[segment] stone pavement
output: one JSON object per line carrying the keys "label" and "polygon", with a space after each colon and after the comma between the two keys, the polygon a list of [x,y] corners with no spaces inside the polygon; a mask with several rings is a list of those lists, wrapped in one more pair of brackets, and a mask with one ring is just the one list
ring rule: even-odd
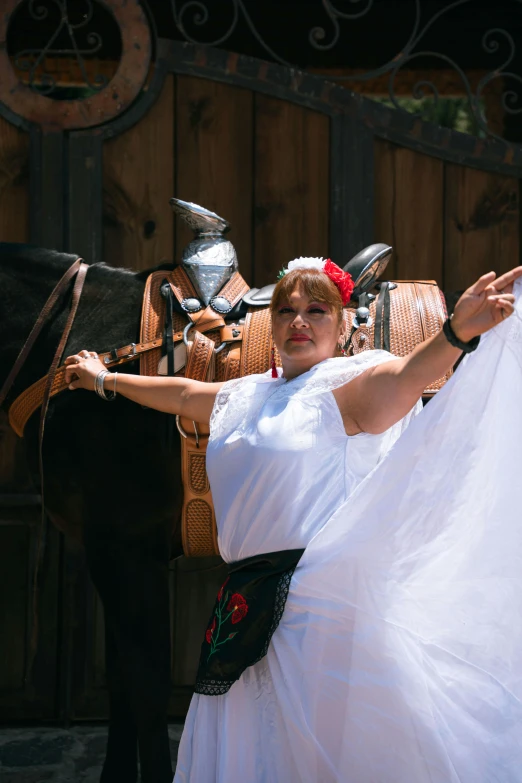
{"label": "stone pavement", "polygon": [[[32,728],[0,729],[0,782],[5,783],[98,783],[105,751],[107,728],[100,726],[76,726],[69,729],[47,728]],[[169,731],[173,761],[176,759],[182,725],[170,725]]]}

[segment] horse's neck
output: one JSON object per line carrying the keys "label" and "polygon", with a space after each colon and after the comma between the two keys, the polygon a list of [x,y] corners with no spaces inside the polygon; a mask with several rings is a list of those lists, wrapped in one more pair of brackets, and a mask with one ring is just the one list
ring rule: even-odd
{"label": "horse's neck", "polygon": [[[0,244],[0,383],[6,377],[54,286],[74,261],[76,256],[23,246]],[[140,316],[143,281],[131,272],[109,268],[102,265],[94,265],[89,268],[76,318],[65,354],[76,351],[83,347],[100,351],[136,340]],[[30,355],[14,388],[18,392],[46,374],[64,328],[70,303],[71,284],[66,295],[61,298]]]}

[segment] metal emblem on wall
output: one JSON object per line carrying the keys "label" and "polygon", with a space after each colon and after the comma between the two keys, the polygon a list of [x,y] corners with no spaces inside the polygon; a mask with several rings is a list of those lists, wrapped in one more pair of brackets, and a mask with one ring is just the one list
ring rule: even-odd
{"label": "metal emblem on wall", "polygon": [[[125,111],[140,93],[149,72],[152,47],[151,33],[147,19],[138,0],[82,0],[74,4],[59,0],[4,0],[0,20],[0,99],[13,115],[51,130],[69,130],[90,128],[107,122]],[[116,28],[121,40],[121,57],[110,77],[100,73],[90,73],[87,65],[100,51],[104,44],[102,33],[92,28],[94,13],[101,10],[110,15],[110,23]],[[56,79],[50,72],[47,64],[51,58],[55,64],[67,60],[74,63],[84,96],[72,100],[61,98]],[[12,51],[10,33],[20,11],[24,11],[38,38],[39,27],[43,31],[43,45]]]}
{"label": "metal emblem on wall", "polygon": [[[446,4],[427,19],[421,14],[421,0],[412,0],[412,14],[406,14],[401,8],[401,25],[404,30],[404,39],[397,41],[397,52],[383,64],[366,72],[335,76],[335,81],[342,81],[349,87],[385,76],[388,76],[387,99],[396,110],[405,111],[404,102],[399,100],[396,89],[399,78],[408,65],[417,65],[427,58],[454,73],[462,94],[465,98],[477,135],[504,140],[503,136],[493,130],[484,110],[484,97],[487,90],[497,83],[501,108],[506,115],[522,115],[522,74],[513,70],[517,55],[514,36],[502,24],[488,23],[477,46],[492,65],[473,83],[459,61],[441,49],[447,38],[447,27],[443,27],[437,49],[423,48],[437,23],[450,25],[452,11],[468,5],[470,13],[479,13],[479,0],[455,0]],[[222,3],[218,19],[211,0],[170,0],[175,24],[185,40],[195,44],[230,48],[232,41],[238,40],[239,30],[250,33],[268,58],[284,66],[306,70],[303,66],[289,60],[282,55],[280,48],[284,38],[279,29],[272,37],[266,30],[274,31],[276,24],[262,27],[256,19],[255,2],[248,4],[246,0],[230,0],[230,22],[223,22]],[[343,25],[356,23],[378,8],[374,0],[350,0],[351,10],[340,8],[341,0],[317,0],[317,22],[307,31],[307,40],[303,40],[301,50],[304,56],[313,59],[314,52],[329,53],[343,44]],[[432,109],[441,101],[440,89],[433,80],[420,76],[411,87],[411,103],[429,98]],[[514,9],[520,11],[522,26],[522,0],[512,0]],[[301,9],[294,20],[296,27],[302,14]],[[489,15],[494,19],[495,7],[492,3]],[[408,110],[426,119],[422,111]],[[220,32],[219,37],[211,34],[217,27]]]}

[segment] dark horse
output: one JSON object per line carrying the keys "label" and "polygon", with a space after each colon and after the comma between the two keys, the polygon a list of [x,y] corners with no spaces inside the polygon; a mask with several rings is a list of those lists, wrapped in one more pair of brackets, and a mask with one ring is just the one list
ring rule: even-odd
{"label": "dark horse", "polygon": [[[106,758],[101,778],[102,783],[130,783],[137,780],[139,754],[142,783],[171,783],[173,777],[167,729],[171,655],[169,623],[168,560],[182,553],[179,524],[182,495],[179,437],[176,430],[170,445],[166,436],[168,416],[139,406],[121,397],[109,405],[92,393],[81,390],[74,393],[62,392],[50,401],[44,438],[45,504],[50,517],[62,530],[80,535],[84,545],[89,571],[105,609],[106,669],[110,703],[110,718]],[[5,379],[51,291],[76,256],[23,245],[0,243],[0,386]],[[138,341],[143,292],[147,273],[137,273],[93,263],[89,269],[64,357],[85,348],[99,352]],[[66,321],[72,290],[71,285],[41,334],[7,400],[6,408],[26,387],[47,373]],[[24,436],[30,467],[37,478],[39,410],[29,419]],[[121,372],[139,372],[138,361],[119,367]]]}
{"label": "dark horse", "polygon": [[[176,429],[170,445],[165,435],[169,417],[118,397],[114,403],[106,403],[92,393],[81,390],[74,393],[62,392],[50,401],[44,440],[45,502],[48,513],[60,528],[82,537],[90,573],[103,603],[106,623],[106,669],[110,703],[110,720],[106,759],[101,778],[102,783],[131,783],[137,779],[138,749],[142,783],[171,783],[172,775],[167,729],[171,658],[169,626],[168,559],[182,553],[179,524],[182,496],[179,436]],[[52,289],[77,256],[27,246],[0,243],[0,305],[1,311],[0,386],[7,375]],[[143,292],[147,275],[96,264],[89,267],[80,306],[63,356],[85,349],[101,352],[138,341]],[[7,406],[25,388],[47,373],[66,321],[72,285],[38,340],[7,401]],[[30,465],[37,476],[39,412],[34,414],[26,426],[25,437]],[[138,372],[138,362],[120,366],[120,372]]]}

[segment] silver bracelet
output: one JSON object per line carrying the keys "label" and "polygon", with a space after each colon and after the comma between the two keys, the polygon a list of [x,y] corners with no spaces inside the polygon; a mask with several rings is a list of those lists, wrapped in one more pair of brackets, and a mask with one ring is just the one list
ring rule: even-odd
{"label": "silver bracelet", "polygon": [[[108,370],[102,369],[98,374],[95,379],[94,386],[95,391],[99,397],[106,401],[113,401],[116,396],[116,391],[111,392],[107,392],[104,387],[104,381],[105,377],[109,374]],[[116,377],[114,380],[114,390],[116,385]]]}

